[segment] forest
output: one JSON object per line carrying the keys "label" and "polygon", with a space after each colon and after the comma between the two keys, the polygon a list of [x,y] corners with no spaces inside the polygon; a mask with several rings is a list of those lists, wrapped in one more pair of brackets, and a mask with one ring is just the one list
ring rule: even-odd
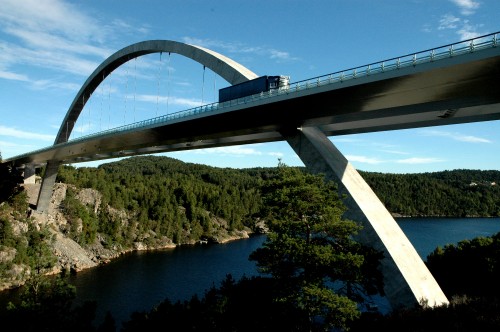
{"label": "forest", "polygon": [[[94,188],[102,194],[102,205],[129,212],[133,220],[126,223],[110,213],[109,209],[102,208],[96,213],[79,203],[70,189],[64,204],[67,216],[71,220],[80,219],[83,223],[80,233],[70,232],[75,240],[82,245],[92,243],[97,233],[105,237],[107,245],[119,245],[127,247],[139,239],[152,247],[166,238],[176,244],[191,243],[200,239],[216,241],[222,227],[230,231],[246,229],[254,231],[263,205],[260,192],[263,183],[275,174],[277,168],[257,168],[241,169],[219,168],[189,163],[166,157],[146,156],[130,158],[105,164],[95,168],[64,166],[60,168],[57,181],[81,188]],[[360,173],[392,214],[397,217],[494,217],[500,215],[500,171],[454,170],[431,173],[407,174],[391,174],[364,172]]]}
{"label": "forest", "polygon": [[[97,168],[75,168],[67,165],[61,170],[58,180],[65,183],[74,184],[79,187],[92,187],[102,192],[107,202],[116,208],[125,208],[129,210],[140,210],[139,216],[160,220],[162,214],[154,210],[158,202],[170,205],[186,207],[189,219],[196,218],[197,209],[209,211],[220,217],[230,220],[233,227],[239,227],[244,224],[245,217],[250,216],[260,209],[258,189],[262,182],[275,172],[275,168],[257,168],[241,169],[217,168],[203,165],[186,163],[167,157],[149,157],[131,158],[106,164]],[[420,216],[447,217],[488,217],[500,215],[500,171],[464,170],[454,170],[429,173],[403,174],[379,173],[359,171],[390,212],[396,215],[416,217]]]}
{"label": "forest", "polygon": [[[381,291],[376,265],[379,254],[354,242],[350,236],[359,230],[356,223],[342,219],[343,207],[332,183],[323,183],[320,178],[308,174],[305,169],[287,167],[244,169],[224,169],[185,163],[171,158],[150,156],[125,159],[92,168],[61,167],[57,181],[70,185],[61,205],[69,221],[66,234],[83,246],[99,241],[107,245],[129,246],[136,241],[154,242],[166,237],[176,244],[191,243],[199,239],[215,239],[220,229],[256,229],[256,220],[269,219],[268,242],[250,256],[262,270],[273,276],[234,280],[229,276],[217,287],[210,289],[203,298],[192,297],[191,301],[172,303],[167,299],[149,312],[135,313],[122,327],[122,331],[156,330],[162,325],[183,330],[238,331],[287,329],[316,331],[381,329],[393,331],[452,330],[456,331],[497,330],[499,301],[497,281],[500,267],[498,259],[499,235],[467,241],[437,249],[428,257],[428,266],[450,300],[450,304],[439,307],[420,306],[382,316],[374,312],[360,312],[356,304],[361,298],[353,289],[375,293]],[[47,229],[30,226],[26,194],[17,184],[19,176],[7,176],[4,168],[2,172],[0,212],[0,246],[5,255],[14,257],[9,264],[0,264],[0,275],[8,275],[11,267],[26,266],[31,274],[19,304],[10,304],[3,319],[33,332],[42,327],[57,331],[73,330],[96,331],[91,323],[96,304],[88,303],[81,307],[70,306],[76,290],[65,282],[63,273],[55,279],[45,279],[42,274],[55,264],[50,248],[51,236]],[[397,216],[440,216],[445,217],[482,216],[499,216],[498,171],[455,170],[435,173],[411,174],[388,174],[360,172],[390,211]],[[81,188],[94,188],[103,195],[99,210],[84,203],[77,197]],[[106,317],[98,331],[117,331],[112,317]],[[129,211],[126,222],[117,217],[113,210]],[[333,292],[329,285],[341,282],[347,287]],[[23,238],[13,226],[27,225]],[[260,300],[258,305],[245,300],[257,295]],[[250,325],[247,317],[254,317]]]}

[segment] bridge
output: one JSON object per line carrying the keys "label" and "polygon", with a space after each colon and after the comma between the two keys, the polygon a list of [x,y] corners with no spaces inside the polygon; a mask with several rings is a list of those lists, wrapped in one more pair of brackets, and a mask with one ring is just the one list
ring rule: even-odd
{"label": "bridge", "polygon": [[347,218],[361,222],[364,228],[360,241],[382,251],[385,257],[382,263],[386,295],[393,308],[426,302],[432,306],[449,302],[419,256],[394,219],[360,175],[327,137],[337,135],[433,126],[500,119],[500,94],[497,87],[500,70],[499,32],[476,38],[329,74],[290,84],[287,88],[266,91],[261,93],[219,103],[214,103],[69,140],[70,134],[85,104],[98,86],[112,71],[133,58],[155,52],[171,52],[180,54],[207,66],[231,84],[237,84],[259,76],[223,55],[197,46],[162,40],[147,41],[131,45],[115,53],[102,63],[86,81],[72,103],[57,135],[54,145],[3,160],[16,167],[25,167],[27,173],[37,164],[47,164],[45,173],[36,209],[42,213],[47,209],[59,165],[63,163],[74,163],[144,154],[274,141],[287,141],[310,171],[324,174],[339,183],[340,192],[346,193]]}

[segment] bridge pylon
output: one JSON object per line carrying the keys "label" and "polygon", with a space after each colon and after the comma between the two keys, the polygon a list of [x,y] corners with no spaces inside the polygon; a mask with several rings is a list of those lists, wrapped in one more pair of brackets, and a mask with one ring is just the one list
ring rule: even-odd
{"label": "bridge pylon", "polygon": [[37,203],[37,212],[43,213],[48,211],[50,201],[52,196],[53,190],[54,185],[56,181],[58,169],[62,162],[56,161],[51,160],[46,163],[45,175],[42,180],[42,182],[39,193]]}
{"label": "bridge pylon", "polygon": [[444,293],[410,242],[394,219],[373,191],[356,170],[328,138],[325,134],[315,127],[304,127],[291,132],[282,133],[284,137],[311,172],[324,174],[327,179],[336,181],[339,185],[340,194],[347,194],[344,202],[347,207],[345,218],[363,223],[363,229],[357,238],[360,242],[376,249],[384,254],[381,264],[381,268],[384,280],[384,292],[393,309],[425,304],[433,306],[449,303]]}

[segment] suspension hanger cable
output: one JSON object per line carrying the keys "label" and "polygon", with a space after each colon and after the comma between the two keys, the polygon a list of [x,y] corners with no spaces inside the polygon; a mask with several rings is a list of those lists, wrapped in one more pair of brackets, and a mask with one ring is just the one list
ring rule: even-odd
{"label": "suspension hanger cable", "polygon": [[88,104],[89,104],[87,108],[88,108],[88,126],[87,130],[90,131],[91,127],[91,107],[93,102],[92,93],[89,96]]}
{"label": "suspension hanger cable", "polygon": [[170,73],[171,67],[170,63],[171,59],[171,52],[168,53],[167,71],[168,75],[167,80],[167,92],[166,109],[166,114],[168,114],[169,106],[169,100],[170,88],[169,90],[170,84]]}
{"label": "suspension hanger cable", "polygon": [[214,103],[217,99],[218,101],[217,95],[216,84],[217,74],[214,72],[213,71],[214,75],[214,79],[213,90],[214,88],[213,93],[213,101]]}
{"label": "suspension hanger cable", "polygon": [[129,74],[128,67],[130,64],[129,65],[127,60],[126,69],[126,87],[124,99],[124,125],[126,125],[126,120],[127,108],[128,90],[128,86]]}
{"label": "suspension hanger cable", "polygon": [[205,74],[205,70],[206,68],[204,64],[203,66],[202,83],[202,90],[201,105],[203,105],[204,95],[204,90]]}
{"label": "suspension hanger cable", "polygon": [[162,64],[162,52],[160,52],[160,59],[158,72],[157,87],[157,99],[156,116],[158,116],[159,104],[160,87],[160,83]]}
{"label": "suspension hanger cable", "polygon": [[102,131],[102,119],[103,107],[104,89],[104,84],[102,84],[104,81],[104,72],[103,75],[103,81],[101,83],[101,90],[100,107],[99,125],[99,131]]}
{"label": "suspension hanger cable", "polygon": [[110,127],[111,109],[111,77],[109,77],[108,90],[108,128],[107,128],[109,131]]}
{"label": "suspension hanger cable", "polygon": [[136,98],[137,80],[137,58],[135,58],[134,61],[134,101],[133,114],[134,124],[136,121]]}
{"label": "suspension hanger cable", "polygon": [[[80,137],[83,136],[83,119],[79,121],[80,125]],[[83,94],[82,97],[82,111],[85,105],[85,94]]]}

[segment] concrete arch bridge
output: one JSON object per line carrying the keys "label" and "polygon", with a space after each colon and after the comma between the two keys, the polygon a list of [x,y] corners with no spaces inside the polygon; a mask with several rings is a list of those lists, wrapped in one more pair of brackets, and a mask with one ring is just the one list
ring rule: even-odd
{"label": "concrete arch bridge", "polygon": [[414,305],[425,299],[430,306],[449,302],[421,259],[394,219],[360,175],[327,137],[336,135],[411,128],[500,119],[500,93],[498,89],[500,74],[500,48],[498,44],[499,32],[476,38],[329,74],[221,102],[201,106],[184,111],[131,124],[68,141],[75,123],[92,93],[111,72],[128,61],[142,55],[157,52],[176,53],[198,62],[211,69],[232,85],[243,84],[259,78],[256,74],[227,57],[202,47],[164,40],[145,41],[126,47],[112,55],[99,66],[86,81],[74,99],[62,123],[53,146],[3,160],[17,167],[24,167],[27,175],[36,164],[47,164],[36,210],[42,213],[46,210],[60,164],[153,153],[263,142],[287,141],[308,168],[314,172],[320,172],[337,181],[342,192],[347,194],[348,219],[361,221],[365,229],[360,240],[385,253],[382,269],[387,297],[393,308]]}

